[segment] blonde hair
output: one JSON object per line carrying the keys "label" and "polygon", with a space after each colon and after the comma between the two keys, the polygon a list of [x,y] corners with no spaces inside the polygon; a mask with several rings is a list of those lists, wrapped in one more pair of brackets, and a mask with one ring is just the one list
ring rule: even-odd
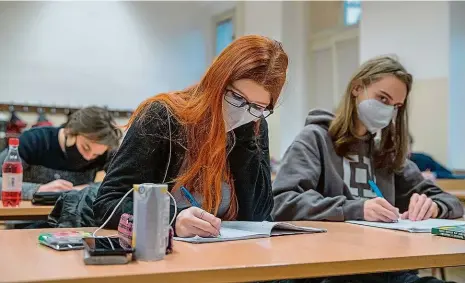
{"label": "blonde hair", "polygon": [[375,167],[383,167],[396,172],[402,168],[407,157],[409,140],[408,135],[408,117],[407,113],[408,105],[408,95],[411,89],[413,78],[397,60],[388,56],[372,58],[363,64],[352,77],[346,89],[345,94],[336,112],[335,118],[332,122],[329,129],[329,133],[333,141],[336,152],[339,156],[347,156],[352,145],[359,142],[361,137],[357,136],[355,129],[355,122],[358,118],[357,113],[356,98],[353,94],[354,89],[358,86],[368,87],[373,83],[378,81],[384,77],[390,75],[394,76],[404,83],[407,89],[407,96],[403,105],[399,108],[394,124],[392,121],[387,127],[382,130],[380,145],[374,153],[374,159]]}

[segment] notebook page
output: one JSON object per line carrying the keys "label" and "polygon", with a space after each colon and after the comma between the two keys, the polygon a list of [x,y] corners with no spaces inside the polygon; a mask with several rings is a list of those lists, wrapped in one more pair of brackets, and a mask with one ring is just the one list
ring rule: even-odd
{"label": "notebook page", "polygon": [[265,221],[261,222],[245,221],[223,221],[221,225],[223,227],[221,228],[226,228],[245,231],[253,233],[258,233],[262,234],[271,235],[271,232],[273,228],[276,224],[276,222],[271,222]]}
{"label": "notebook page", "polygon": [[193,243],[208,243],[217,242],[230,241],[244,239],[252,239],[257,238],[268,237],[269,235],[261,233],[256,232],[248,231],[233,229],[222,227],[220,230],[220,236],[216,237],[209,237],[205,238],[197,236],[189,238],[184,238],[176,237],[173,239],[180,241],[188,242]]}
{"label": "notebook page", "polygon": [[416,221],[404,220],[400,219],[398,222],[390,223],[377,222],[361,221],[345,221],[348,223],[387,229],[398,230],[416,233],[431,233],[432,228],[446,226],[465,225],[465,221],[454,220],[442,219],[431,219],[420,221]]}
{"label": "notebook page", "polygon": [[184,238],[174,237],[175,240],[193,243],[206,243],[228,241],[260,238],[281,235],[288,235],[305,233],[326,232],[326,230],[322,229],[307,227],[302,227],[282,222],[271,222],[265,221],[261,222],[243,221],[222,221],[220,232],[221,235],[217,237],[213,237],[203,238],[198,236],[190,238]]}

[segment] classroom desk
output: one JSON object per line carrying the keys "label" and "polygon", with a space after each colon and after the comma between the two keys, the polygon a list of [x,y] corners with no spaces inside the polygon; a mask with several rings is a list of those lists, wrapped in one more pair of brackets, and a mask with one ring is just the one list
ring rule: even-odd
{"label": "classroom desk", "polygon": [[[0,260],[0,282],[49,282],[84,283],[171,282],[245,282],[286,278],[304,278],[350,274],[425,268],[465,265],[465,246],[461,240],[440,237],[429,234],[416,234],[372,228],[342,223],[302,222],[298,224],[329,229],[327,233],[288,236],[208,244],[194,244],[174,242],[174,252],[161,261],[153,262],[134,262],[126,265],[114,266],[84,266],[81,251],[58,252],[38,244],[37,238],[41,230],[10,230],[0,231],[0,249],[2,253]],[[111,234],[115,231],[104,231]]]}
{"label": "classroom desk", "polygon": [[460,201],[465,202],[465,189],[463,190],[454,190],[448,189],[450,190],[444,190],[447,192],[457,197]]}
{"label": "classroom desk", "polygon": [[461,190],[465,191],[465,179],[437,179],[436,182],[439,187],[446,191],[453,190]]}
{"label": "classroom desk", "polygon": [[27,220],[46,219],[52,210],[54,206],[35,206],[29,201],[22,201],[19,207],[5,207],[0,203],[0,220]]}
{"label": "classroom desk", "polygon": [[458,198],[463,202],[465,202],[465,179],[439,179],[437,180],[436,181],[437,185],[446,192],[450,193]]}

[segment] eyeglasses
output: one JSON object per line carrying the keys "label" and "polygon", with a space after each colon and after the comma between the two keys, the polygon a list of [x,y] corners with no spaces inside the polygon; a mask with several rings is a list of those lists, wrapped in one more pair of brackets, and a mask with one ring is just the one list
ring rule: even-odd
{"label": "eyeglasses", "polygon": [[226,91],[225,98],[226,102],[227,102],[232,105],[239,108],[241,107],[248,106],[247,111],[252,115],[255,117],[260,118],[266,118],[271,115],[274,111],[265,107],[247,101],[243,96],[232,90],[228,89]]}

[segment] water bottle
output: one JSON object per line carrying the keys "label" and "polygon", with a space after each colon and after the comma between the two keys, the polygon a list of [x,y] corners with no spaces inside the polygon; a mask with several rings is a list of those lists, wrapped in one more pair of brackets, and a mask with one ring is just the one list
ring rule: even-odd
{"label": "water bottle", "polygon": [[132,245],[135,249],[134,255],[136,260],[147,261],[156,261],[164,258],[169,238],[169,225],[170,203],[170,198],[168,194],[168,186],[165,184],[158,184],[147,183],[134,186],[134,197],[133,232]]}
{"label": "water bottle", "polygon": [[12,207],[19,206],[21,199],[22,186],[23,174],[23,169],[21,160],[18,149],[19,145],[19,138],[9,138],[9,150],[6,158],[4,161],[2,168],[2,202],[5,207],[11,206]]}

